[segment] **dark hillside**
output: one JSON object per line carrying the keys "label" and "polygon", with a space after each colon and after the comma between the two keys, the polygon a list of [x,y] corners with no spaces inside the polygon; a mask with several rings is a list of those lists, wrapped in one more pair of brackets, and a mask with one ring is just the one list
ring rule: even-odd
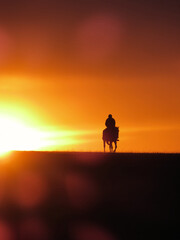
{"label": "dark hillside", "polygon": [[179,200],[180,179],[179,175],[180,169],[180,154],[141,154],[119,153],[115,154],[93,153],[34,152],[14,152],[8,156],[0,159],[0,240],[46,240],[50,239],[75,240],[132,240],[165,239],[180,239],[180,233],[178,221],[180,215]]}

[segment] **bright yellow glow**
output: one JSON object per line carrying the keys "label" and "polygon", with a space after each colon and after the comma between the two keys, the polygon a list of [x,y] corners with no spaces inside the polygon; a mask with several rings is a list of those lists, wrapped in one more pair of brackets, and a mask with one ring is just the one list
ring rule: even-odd
{"label": "bright yellow glow", "polygon": [[17,119],[11,117],[5,116],[0,116],[0,153],[1,155],[7,152],[14,150],[35,150],[39,149],[47,144],[44,133],[39,131],[36,129],[28,126],[24,123]]}
{"label": "bright yellow glow", "polygon": [[27,125],[25,120],[18,119],[9,115],[0,115],[0,156],[4,155],[11,151],[15,150],[19,151],[42,150],[63,150],[64,146],[68,146],[77,144],[81,141],[76,138],[80,135],[85,132],[77,131],[65,130],[61,130],[54,128],[39,128]]}

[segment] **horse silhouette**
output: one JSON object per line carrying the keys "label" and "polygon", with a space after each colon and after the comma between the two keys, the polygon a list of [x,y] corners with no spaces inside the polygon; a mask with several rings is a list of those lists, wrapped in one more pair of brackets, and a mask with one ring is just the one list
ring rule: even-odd
{"label": "horse silhouette", "polygon": [[[118,140],[119,134],[119,127],[116,127],[112,128],[107,128],[103,130],[103,137],[102,137],[104,145],[104,151],[105,153],[106,144],[110,145],[109,146],[110,153],[111,152],[116,152],[117,146],[117,141],[120,141]],[[115,146],[113,151],[113,148],[113,142]]]}

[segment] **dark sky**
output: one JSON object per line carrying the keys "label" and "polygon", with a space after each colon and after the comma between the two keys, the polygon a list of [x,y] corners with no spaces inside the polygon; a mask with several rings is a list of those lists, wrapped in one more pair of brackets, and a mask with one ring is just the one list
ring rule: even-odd
{"label": "dark sky", "polygon": [[[13,1],[5,0],[1,1],[0,16],[1,46],[0,51],[5,52],[6,56],[1,61],[1,69],[5,71],[9,70],[17,72],[39,73],[62,74],[97,74],[109,76],[133,75],[142,76],[156,72],[159,74],[168,67],[168,73],[172,74],[176,67],[172,63],[180,61],[180,50],[179,46],[180,38],[180,1],[155,0],[147,1],[140,0],[134,1],[117,1],[113,0],[109,1],[95,0],[77,1],[61,1],[47,0],[27,1],[29,0]],[[86,61],[81,55],[77,46],[77,33],[81,26],[88,27],[88,21],[92,20],[98,16],[119,21],[120,23],[119,27],[121,32],[121,38],[113,53],[105,55],[98,61]],[[6,41],[5,50],[2,50],[2,45]],[[101,22],[97,31],[101,29]],[[99,41],[97,48],[102,44]],[[87,39],[91,36],[86,35]],[[34,64],[34,58],[37,60]]]}

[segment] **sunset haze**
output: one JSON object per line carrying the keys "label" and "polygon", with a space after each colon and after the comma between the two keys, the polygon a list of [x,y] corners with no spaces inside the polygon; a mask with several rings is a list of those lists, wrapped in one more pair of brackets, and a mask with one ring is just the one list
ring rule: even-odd
{"label": "sunset haze", "polygon": [[[90,1],[70,1],[41,0],[35,1],[13,1],[7,0],[1,2],[0,15],[0,143],[0,151],[13,150],[49,150],[72,151],[103,151],[102,131],[105,127],[105,121],[109,113],[115,118],[119,131],[118,152],[180,152],[179,140],[180,136],[180,16],[180,2],[175,0],[129,1],[104,0]],[[8,142],[8,138],[15,141]]]}

